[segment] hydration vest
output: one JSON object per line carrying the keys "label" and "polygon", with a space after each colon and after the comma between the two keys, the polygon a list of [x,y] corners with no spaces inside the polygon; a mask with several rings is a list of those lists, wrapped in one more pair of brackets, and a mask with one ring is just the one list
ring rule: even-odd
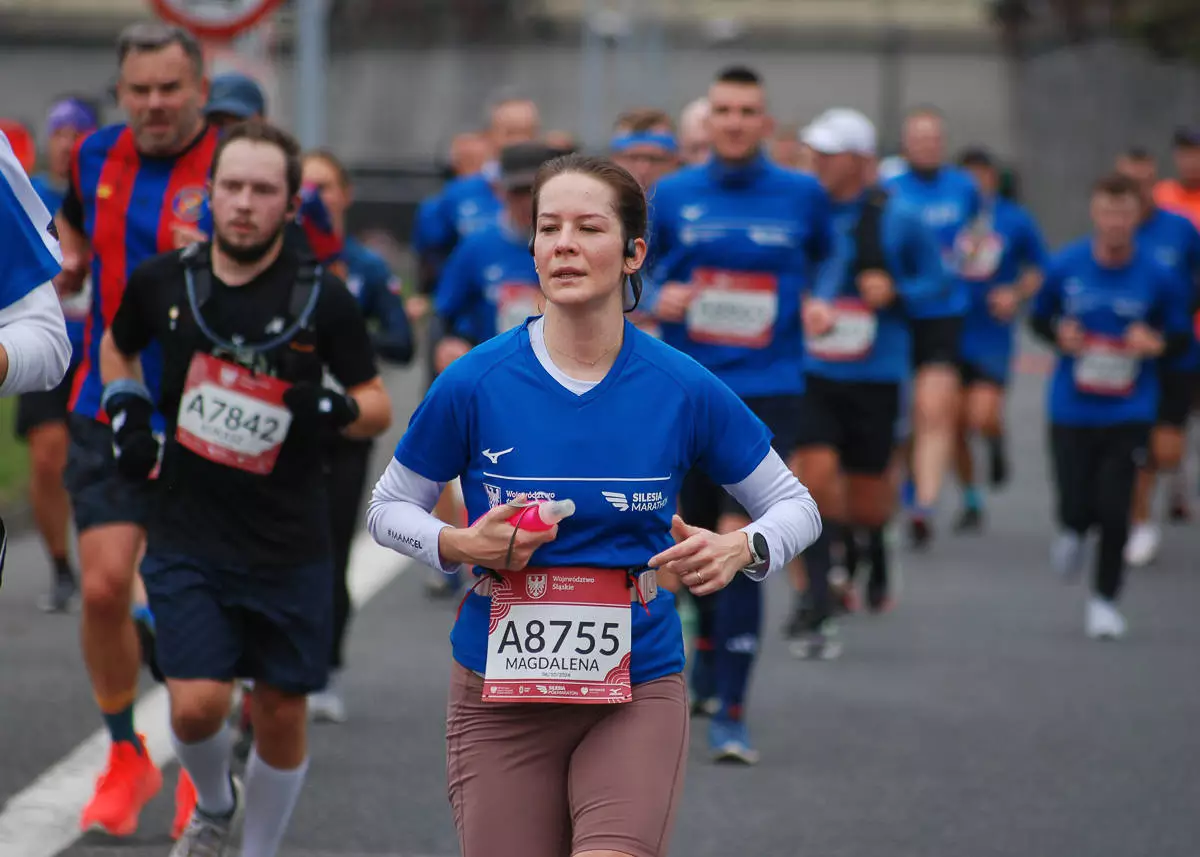
{"label": "hydration vest", "polygon": [[323,364],[317,350],[317,339],[313,316],[319,298],[322,268],[310,254],[302,255],[288,304],[287,315],[281,331],[268,331],[260,341],[251,341],[239,335],[226,339],[216,334],[206,322],[203,313],[212,296],[213,288],[209,244],[196,244],[186,247],[181,255],[184,265],[188,309],[191,322],[202,337],[212,344],[212,356],[291,383],[321,383]]}

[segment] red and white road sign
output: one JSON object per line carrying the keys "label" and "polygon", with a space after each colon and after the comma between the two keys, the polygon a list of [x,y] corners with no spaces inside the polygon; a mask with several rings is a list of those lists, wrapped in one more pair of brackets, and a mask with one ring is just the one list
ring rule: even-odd
{"label": "red and white road sign", "polygon": [[227,40],[258,25],[282,4],[282,0],[150,0],[154,10],[162,19],[187,29],[201,39]]}

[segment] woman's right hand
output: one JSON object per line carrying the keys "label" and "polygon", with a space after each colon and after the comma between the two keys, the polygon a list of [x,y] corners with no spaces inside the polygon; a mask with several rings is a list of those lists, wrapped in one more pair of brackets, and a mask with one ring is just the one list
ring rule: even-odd
{"label": "woman's right hand", "polygon": [[[494,507],[465,529],[445,527],[439,533],[439,551],[445,565],[456,564],[477,565],[489,569],[519,570],[525,568],[536,548],[557,538],[558,525],[544,531],[518,530],[507,520],[525,508],[520,505],[521,496],[508,503]],[[528,514],[538,514],[533,510]]]}

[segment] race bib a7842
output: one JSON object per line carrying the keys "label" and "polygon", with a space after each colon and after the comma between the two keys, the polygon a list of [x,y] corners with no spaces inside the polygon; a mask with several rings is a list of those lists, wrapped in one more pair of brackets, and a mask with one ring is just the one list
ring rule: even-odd
{"label": "race bib a7842", "polygon": [[264,476],[272,472],[291,424],[291,412],[283,403],[283,394],[291,385],[269,376],[253,373],[241,366],[223,361],[206,354],[195,354],[190,365],[178,414],[176,436],[180,445],[215,463]]}

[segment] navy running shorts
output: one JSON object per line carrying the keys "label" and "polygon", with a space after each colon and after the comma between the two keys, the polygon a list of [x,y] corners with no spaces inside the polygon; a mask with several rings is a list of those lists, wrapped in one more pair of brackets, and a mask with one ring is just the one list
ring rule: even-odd
{"label": "navy running shorts", "polygon": [[156,483],[126,479],[118,471],[113,453],[111,428],[99,421],[73,412],[68,418],[69,442],[67,463],[64,473],[64,483],[70,496],[77,528],[81,532],[100,525],[123,523],[135,524],[144,527],[152,505]]}
{"label": "navy running shorts", "polygon": [[155,620],[157,657],[160,670],[169,679],[206,679],[224,682],[248,677],[285,693],[303,695],[323,689],[327,682],[333,618],[331,597],[333,571],[330,557],[300,566],[276,567],[236,567],[188,556],[148,552],[142,563],[141,572]]}

